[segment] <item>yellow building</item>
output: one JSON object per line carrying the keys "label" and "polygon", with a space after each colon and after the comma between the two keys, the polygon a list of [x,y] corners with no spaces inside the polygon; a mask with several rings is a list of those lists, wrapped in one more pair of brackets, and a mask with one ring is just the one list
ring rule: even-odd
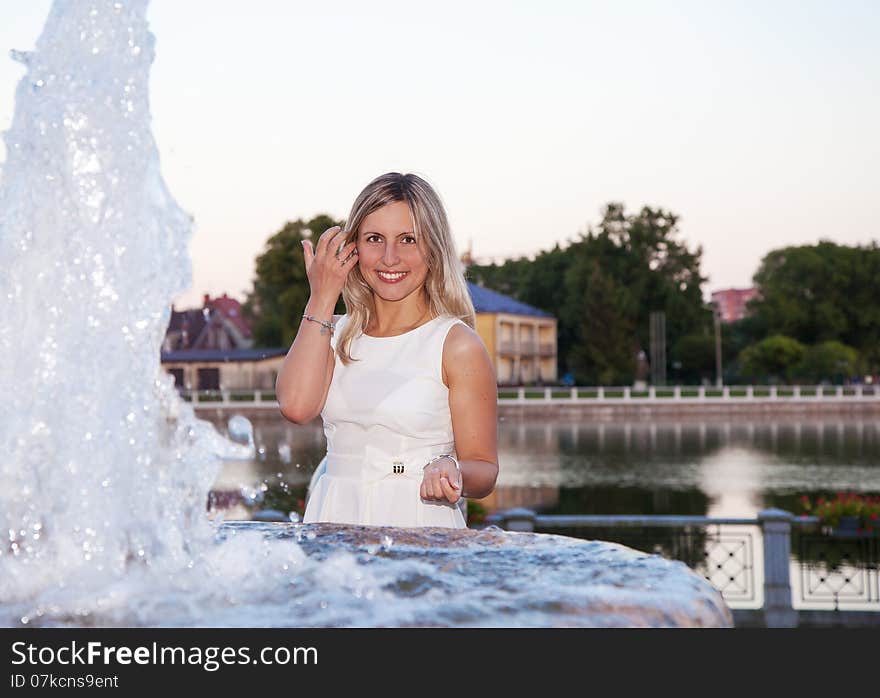
{"label": "yellow building", "polygon": [[557,319],[548,313],[499,293],[468,281],[469,290],[476,312],[477,330],[494,362],[498,385],[550,384],[557,382]]}

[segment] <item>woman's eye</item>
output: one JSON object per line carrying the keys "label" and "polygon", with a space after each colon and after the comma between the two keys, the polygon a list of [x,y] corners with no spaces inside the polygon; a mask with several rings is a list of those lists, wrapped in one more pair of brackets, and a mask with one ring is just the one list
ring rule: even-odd
{"label": "woman's eye", "polygon": [[408,236],[404,239],[409,240],[411,240],[413,244],[414,243],[416,242],[415,238],[412,236]]}

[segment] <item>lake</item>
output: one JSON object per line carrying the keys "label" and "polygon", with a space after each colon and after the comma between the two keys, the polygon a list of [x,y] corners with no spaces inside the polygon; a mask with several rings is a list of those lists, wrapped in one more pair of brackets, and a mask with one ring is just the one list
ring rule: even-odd
{"label": "lake", "polygon": [[[500,473],[496,492],[481,502],[488,511],[522,505],[549,514],[681,514],[749,518],[765,507],[778,507],[802,514],[798,498],[849,490],[873,494],[880,493],[880,415],[837,415],[826,417],[760,414],[753,417],[719,415],[602,419],[587,414],[575,417],[500,416],[498,433]],[[293,425],[274,413],[248,413],[253,425],[258,458],[247,462],[225,462],[214,489],[229,496],[240,490],[279,508],[304,497],[309,478],[326,451],[320,419],[308,425]],[[225,434],[229,412],[221,417],[203,415]]]}

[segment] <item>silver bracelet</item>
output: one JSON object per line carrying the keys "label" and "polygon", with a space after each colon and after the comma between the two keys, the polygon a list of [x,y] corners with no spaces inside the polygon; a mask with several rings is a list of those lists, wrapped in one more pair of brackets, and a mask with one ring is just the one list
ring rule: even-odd
{"label": "silver bracelet", "polygon": [[320,332],[322,335],[327,333],[325,328],[330,329],[330,334],[332,337],[335,327],[331,322],[327,322],[319,319],[314,316],[307,314],[303,314],[303,318],[307,320],[319,323],[323,326]]}
{"label": "silver bracelet", "polygon": [[459,474],[460,486],[464,487],[463,486],[463,477],[458,460],[451,454],[443,454],[432,457],[426,464],[423,468],[423,472],[428,466],[437,461],[441,459],[446,458],[452,460]]}

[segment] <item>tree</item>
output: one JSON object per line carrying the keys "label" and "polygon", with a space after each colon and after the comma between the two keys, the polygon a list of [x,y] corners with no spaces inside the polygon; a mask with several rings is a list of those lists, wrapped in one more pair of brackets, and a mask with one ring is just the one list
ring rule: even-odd
{"label": "tree", "polygon": [[792,338],[782,335],[772,335],[744,349],[740,357],[742,375],[751,379],[782,379],[786,380],[791,377],[793,369],[800,363],[806,352],[804,345]]}
{"label": "tree", "polygon": [[[639,349],[646,350],[649,346],[649,316],[652,311],[664,311],[666,315],[667,345],[672,346],[685,334],[701,332],[711,328],[712,316],[703,303],[701,286],[705,279],[700,272],[701,247],[691,250],[680,240],[677,227],[678,216],[662,209],[643,207],[637,214],[627,215],[622,203],[610,203],[605,207],[601,222],[567,249],[574,258],[567,273],[568,289],[565,318],[567,324],[576,327],[582,322],[579,315],[591,309],[580,300],[590,298],[589,285],[592,278],[592,264],[598,265],[604,277],[612,282],[615,289],[616,324],[632,333],[630,344],[633,352],[625,360],[630,363]],[[597,338],[575,333],[575,341],[600,342]],[[569,351],[577,351],[580,360],[585,352],[574,347]],[[596,356],[595,352],[587,350],[586,355]],[[620,358],[610,359],[616,366]]]}
{"label": "tree", "polygon": [[784,334],[809,345],[835,340],[856,349],[866,361],[868,370],[877,371],[880,367],[880,249],[876,241],[867,246],[848,247],[824,240],[815,245],[792,246],[774,250],[766,255],[754,277],[760,298],[752,303],[758,321],[769,334]]}
{"label": "tree", "polygon": [[813,383],[820,383],[826,380],[840,385],[857,371],[858,354],[856,350],[837,341],[832,340],[809,347],[800,363],[795,370],[798,377]]}
{"label": "tree", "polygon": [[[325,214],[320,214],[307,221],[300,219],[285,224],[282,229],[268,239],[264,251],[256,258],[256,275],[253,281],[253,289],[243,305],[243,313],[251,321],[255,347],[268,347],[289,346],[296,336],[310,292],[301,242],[309,237],[317,244],[317,237],[328,228],[344,224]],[[335,313],[340,314],[346,312],[340,298]]]}
{"label": "tree", "polygon": [[714,335],[706,331],[702,331],[685,335],[678,340],[673,347],[671,353],[672,363],[681,365],[674,374],[677,382],[688,383],[701,383],[704,379],[713,380],[716,372],[716,355]]}
{"label": "tree", "polygon": [[[473,266],[468,270],[471,277],[489,287],[555,315],[559,321],[559,373],[574,372],[577,381],[596,382],[598,375],[614,376],[617,381],[633,375],[635,354],[649,346],[649,314],[656,309],[666,311],[667,343],[670,347],[682,336],[711,329],[712,315],[704,306],[701,286],[705,279],[700,272],[701,247],[692,250],[679,238],[678,216],[662,209],[644,207],[636,214],[627,214],[622,203],[609,203],[604,209],[600,223],[565,248],[555,247],[536,256],[534,262],[524,259],[510,260],[501,265]],[[615,350],[617,355],[600,358],[601,353]],[[598,313],[594,321],[584,317],[586,313]],[[618,334],[622,332],[630,333],[625,343]],[[595,330],[604,326],[604,334]]]}
{"label": "tree", "polygon": [[636,355],[635,334],[627,316],[622,310],[625,300],[625,295],[612,278],[602,272],[598,264],[593,262],[584,296],[579,306],[579,322],[576,328],[576,341],[569,353],[569,365],[579,384],[614,385],[632,383],[635,371],[635,359]]}

